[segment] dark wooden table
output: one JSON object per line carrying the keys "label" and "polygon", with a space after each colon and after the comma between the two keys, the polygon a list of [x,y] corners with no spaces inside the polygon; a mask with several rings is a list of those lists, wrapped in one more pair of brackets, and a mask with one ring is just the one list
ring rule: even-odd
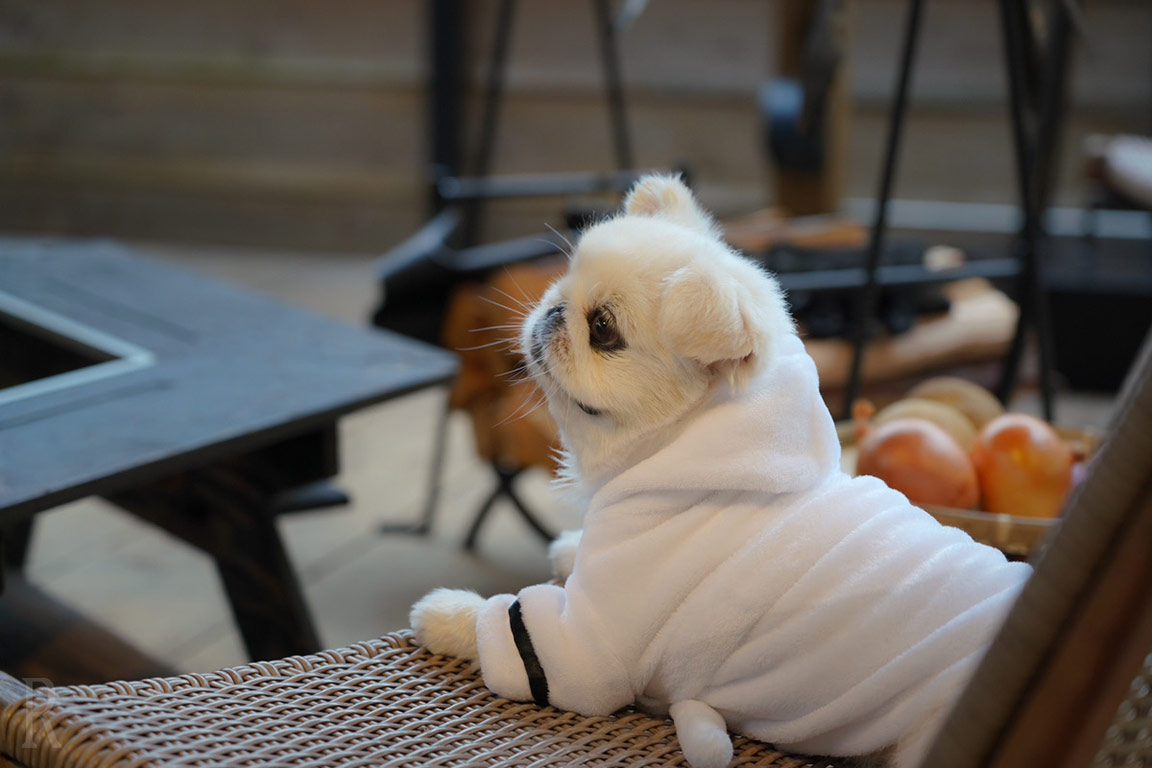
{"label": "dark wooden table", "polygon": [[318,638],[275,523],[276,500],[288,491],[337,473],[336,423],[343,414],[452,378],[456,363],[449,353],[385,332],[353,327],[150,261],[115,243],[0,239],[0,547],[11,570],[23,565],[34,514],[85,496],[99,495],[208,553],[214,559],[249,654],[257,660],[318,651]]}

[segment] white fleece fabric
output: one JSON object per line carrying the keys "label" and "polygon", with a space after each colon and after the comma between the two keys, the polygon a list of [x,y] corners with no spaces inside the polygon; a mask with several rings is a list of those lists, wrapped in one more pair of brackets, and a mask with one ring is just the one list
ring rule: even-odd
{"label": "white fleece fabric", "polygon": [[[731,730],[801,752],[830,755],[864,754],[890,746],[929,712],[948,705],[962,688],[1032,569],[945,526],[875,478],[846,476],[839,468],[840,447],[831,417],[819,394],[816,370],[798,337],[783,341],[778,358],[742,395],[718,394],[668,444],[615,477],[592,498],[573,572],[565,586],[533,585],[518,594],[525,627],[545,673],[551,705],[589,715],[606,715],[634,701],[658,713],[681,701],[700,701],[720,713]],[[481,669],[487,685],[498,694],[516,700],[532,700],[527,676],[509,626],[510,595],[497,595],[487,603],[477,624]]]}

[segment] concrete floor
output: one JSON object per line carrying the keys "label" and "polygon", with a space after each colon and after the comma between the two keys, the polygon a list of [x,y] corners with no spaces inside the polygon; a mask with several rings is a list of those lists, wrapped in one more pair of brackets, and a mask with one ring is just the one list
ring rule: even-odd
{"label": "concrete floor", "polygon": [[[418,519],[428,482],[433,428],[444,404],[444,390],[429,390],[348,417],[341,425],[343,468],[339,481],[355,500],[349,508],[285,516],[281,525],[325,646],[342,645],[407,626],[407,610],[413,601],[435,586],[471,587],[484,594],[514,590],[549,577],[544,546],[508,508],[501,508],[487,524],[477,555],[466,555],[459,547],[472,513],[491,486],[487,469],[473,454],[469,422],[461,415],[452,416],[441,503],[432,535],[380,534],[380,525]],[[111,628],[154,657],[184,671],[205,671],[246,661],[210,560],[99,500],[84,500],[39,516],[28,571],[33,583]],[[143,250],[170,263],[239,284],[307,308],[362,324],[376,299],[371,257],[246,252],[144,244]],[[556,529],[578,526],[579,515],[550,494],[547,477],[539,473],[525,476],[524,493]],[[1081,426],[1106,427],[1112,404],[1109,398],[1063,396],[1061,402],[1062,421]],[[1036,411],[1035,396],[1024,394],[1016,407]]]}

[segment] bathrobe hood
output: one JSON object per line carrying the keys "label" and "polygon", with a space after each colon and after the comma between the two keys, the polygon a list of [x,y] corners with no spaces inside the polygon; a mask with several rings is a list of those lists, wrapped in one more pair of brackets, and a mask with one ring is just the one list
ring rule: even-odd
{"label": "bathrobe hood", "polygon": [[791,493],[809,489],[840,468],[841,449],[834,424],[820,394],[816,367],[797,336],[791,334],[779,342],[777,358],[742,392],[734,392],[721,383],[709,403],[688,421],[670,443],[607,483],[592,506],[603,506],[632,492],[657,490],[756,491],[774,494]]}

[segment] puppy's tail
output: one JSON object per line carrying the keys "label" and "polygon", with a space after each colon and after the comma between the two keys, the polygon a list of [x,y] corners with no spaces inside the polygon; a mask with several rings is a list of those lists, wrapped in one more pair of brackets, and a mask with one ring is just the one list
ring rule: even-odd
{"label": "puppy's tail", "polygon": [[692,768],[725,768],[731,762],[733,755],[733,746],[723,717],[711,707],[703,702],[692,700],[684,700],[671,705],[670,711],[684,755]]}

